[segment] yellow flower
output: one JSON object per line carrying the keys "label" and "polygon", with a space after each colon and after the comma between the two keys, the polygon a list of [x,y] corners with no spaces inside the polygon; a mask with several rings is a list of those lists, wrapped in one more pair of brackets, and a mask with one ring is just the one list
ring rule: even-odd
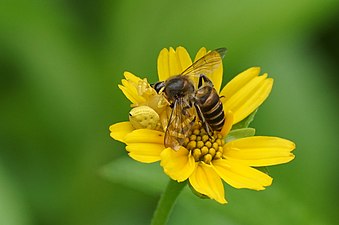
{"label": "yellow flower", "polygon": [[[294,156],[291,152],[296,147],[293,142],[278,137],[258,136],[247,137],[233,140],[225,143],[226,137],[233,125],[241,121],[259,107],[268,96],[273,84],[273,78],[267,78],[267,74],[259,76],[260,68],[256,67],[251,68],[241,73],[234,78],[220,91],[222,80],[223,68],[219,67],[210,77],[221,99],[226,117],[226,121],[221,132],[214,132],[214,136],[210,138],[199,123],[195,124],[182,147],[177,151],[164,147],[164,126],[159,130],[145,129],[135,129],[130,122],[122,122],[110,126],[111,137],[125,143],[129,156],[138,161],[148,163],[159,161],[165,172],[171,179],[181,182],[188,179],[192,187],[198,192],[221,203],[226,203],[224,192],[223,181],[236,188],[246,188],[256,190],[263,190],[272,183],[272,177],[254,168],[285,163],[293,160]],[[133,107],[138,106],[148,106],[161,115],[170,108],[166,105],[158,103],[163,101],[163,97],[155,92],[146,81],[141,79],[126,71],[125,78],[119,87],[131,102]],[[158,72],[159,80],[165,80],[171,76],[180,74],[185,69],[193,63],[185,48],[179,47],[175,49],[163,49],[160,53],[158,59]],[[207,53],[205,48],[201,48],[195,58],[195,61]]]}

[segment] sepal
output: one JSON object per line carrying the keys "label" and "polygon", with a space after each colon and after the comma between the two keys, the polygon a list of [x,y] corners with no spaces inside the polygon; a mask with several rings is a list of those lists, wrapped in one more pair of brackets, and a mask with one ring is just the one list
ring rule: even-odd
{"label": "sepal", "polygon": [[239,129],[231,130],[226,137],[225,140],[226,143],[230,142],[237,139],[246,137],[250,137],[255,135],[255,129],[253,128],[241,128]]}
{"label": "sepal", "polygon": [[244,119],[237,123],[233,125],[232,130],[240,129],[241,128],[245,128],[249,127],[250,123],[253,121],[256,114],[258,110],[258,108],[255,110],[249,115]]}
{"label": "sepal", "polygon": [[191,190],[193,194],[202,199],[210,199],[208,196],[203,194],[196,191],[192,185],[188,182],[188,185]]}

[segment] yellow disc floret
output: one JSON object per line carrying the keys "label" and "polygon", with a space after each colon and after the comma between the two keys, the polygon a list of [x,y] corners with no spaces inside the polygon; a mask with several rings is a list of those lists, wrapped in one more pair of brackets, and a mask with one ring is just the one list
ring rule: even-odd
{"label": "yellow disc floret", "polygon": [[200,124],[195,124],[190,135],[183,145],[185,147],[190,151],[194,158],[196,162],[202,161],[208,164],[213,160],[222,158],[224,141],[222,135],[217,132],[214,132],[213,136],[209,137],[205,131],[201,126]]}

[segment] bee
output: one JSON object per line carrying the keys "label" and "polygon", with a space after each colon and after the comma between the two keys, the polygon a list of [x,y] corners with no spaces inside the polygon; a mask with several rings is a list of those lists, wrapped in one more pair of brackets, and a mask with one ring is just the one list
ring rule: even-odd
{"label": "bee", "polygon": [[[212,51],[199,59],[181,73],[181,74],[173,76],[164,81],[159,81],[151,86],[160,94],[162,93],[172,109],[165,132],[164,145],[177,151],[184,142],[196,120],[196,115],[198,115],[202,125],[209,137],[213,137],[213,131],[220,131],[225,123],[225,117],[220,97],[215,89],[211,80],[207,77],[220,66],[222,65],[222,59],[226,52],[226,48],[219,48]],[[198,84],[194,81],[198,79]]]}

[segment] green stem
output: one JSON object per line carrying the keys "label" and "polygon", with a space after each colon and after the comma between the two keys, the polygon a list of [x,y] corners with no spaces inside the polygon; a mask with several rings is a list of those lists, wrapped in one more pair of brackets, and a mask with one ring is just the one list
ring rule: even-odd
{"label": "green stem", "polygon": [[186,182],[182,182],[180,183],[176,181],[170,179],[170,180],[158,203],[157,207],[153,215],[151,225],[165,225],[171,212],[177,198],[184,186],[185,186]]}

